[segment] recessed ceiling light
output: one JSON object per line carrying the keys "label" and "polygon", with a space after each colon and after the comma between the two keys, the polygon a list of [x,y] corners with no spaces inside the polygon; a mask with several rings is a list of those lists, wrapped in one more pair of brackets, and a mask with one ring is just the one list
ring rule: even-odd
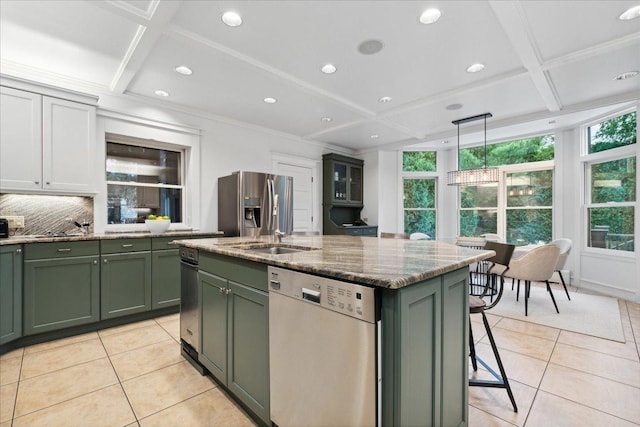
{"label": "recessed ceiling light", "polygon": [[268,104],[273,104],[277,102],[278,101],[274,98],[270,97],[265,97],[263,101]]}
{"label": "recessed ceiling light", "polygon": [[473,64],[466,69],[467,72],[472,73],[478,72],[483,70],[485,67],[485,65],[480,63],[477,63]]}
{"label": "recessed ceiling light", "polygon": [[392,101],[392,98],[388,96],[383,96],[385,97],[381,97],[378,101],[381,103],[388,103]]}
{"label": "recessed ceiling light", "polygon": [[384,45],[381,41],[372,39],[371,40],[367,40],[361,43],[358,47],[358,51],[363,54],[368,55],[375,54],[382,50]]}
{"label": "recessed ceiling light", "polygon": [[192,75],[193,73],[193,71],[188,67],[183,65],[175,67],[175,71],[178,72],[179,74],[186,75]]}
{"label": "recessed ceiling light", "polygon": [[457,110],[461,109],[463,105],[458,103],[456,103],[448,105],[444,108],[447,110]]}
{"label": "recessed ceiling light", "polygon": [[378,134],[374,134],[369,137],[372,139],[378,139],[379,137],[379,135]]}
{"label": "recessed ceiling light", "polygon": [[638,71],[630,71],[619,74],[613,79],[615,80],[623,80],[631,78],[637,76],[640,72]]}
{"label": "recessed ceiling light", "polygon": [[170,94],[166,91],[162,90],[156,90],[154,93],[158,96],[164,97],[168,97],[169,95]]}
{"label": "recessed ceiling light", "polygon": [[619,16],[620,21],[621,20],[631,20],[640,17],[640,5],[636,6],[635,6],[628,9]]}
{"label": "recessed ceiling light", "polygon": [[226,11],[222,16],[222,21],[227,25],[231,27],[236,27],[241,25],[242,24],[242,20],[241,16],[237,13],[232,11]]}
{"label": "recessed ceiling light", "polygon": [[419,21],[423,24],[432,24],[438,21],[441,16],[441,12],[438,9],[432,8],[424,11],[419,18]]}
{"label": "recessed ceiling light", "polygon": [[326,65],[322,66],[321,71],[326,74],[332,74],[336,72],[337,68],[332,64],[324,64]]}
{"label": "recessed ceiling light", "polygon": [[330,117],[322,117],[321,120],[322,122],[327,123],[332,121],[333,119]]}

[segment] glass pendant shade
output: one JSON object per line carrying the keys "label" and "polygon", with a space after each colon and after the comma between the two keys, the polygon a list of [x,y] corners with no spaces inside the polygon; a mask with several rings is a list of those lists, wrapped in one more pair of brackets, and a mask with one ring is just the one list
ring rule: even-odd
{"label": "glass pendant shade", "polygon": [[[486,119],[493,116],[490,112],[458,120],[451,122],[457,126],[458,134],[458,170],[448,172],[447,177],[447,184],[460,186],[467,185],[479,185],[498,182],[500,177],[500,170],[496,167],[487,167],[486,156],[487,149],[486,144]],[[484,159],[484,167],[474,169],[460,170],[460,132],[459,130],[460,124],[474,121],[480,119],[484,119],[484,146],[485,150]]]}

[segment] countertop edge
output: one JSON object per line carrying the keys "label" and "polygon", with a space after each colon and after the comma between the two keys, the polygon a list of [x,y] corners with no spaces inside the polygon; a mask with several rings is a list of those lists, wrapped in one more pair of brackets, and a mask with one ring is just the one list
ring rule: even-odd
{"label": "countertop edge", "polygon": [[224,232],[216,231],[211,232],[193,231],[171,231],[169,232],[154,234],[147,232],[123,233],[112,233],[100,234],[78,235],[56,236],[12,236],[8,238],[4,238],[0,239],[0,246],[19,244],[42,243],[63,242],[86,241],[94,241],[139,238],[163,238],[167,237],[172,238],[190,237],[211,236],[211,235],[222,236]]}

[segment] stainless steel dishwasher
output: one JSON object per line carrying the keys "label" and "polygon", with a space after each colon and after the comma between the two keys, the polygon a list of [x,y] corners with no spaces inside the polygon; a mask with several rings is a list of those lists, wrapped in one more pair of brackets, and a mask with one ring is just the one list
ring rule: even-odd
{"label": "stainless steel dishwasher", "polygon": [[380,426],[380,345],[379,296],[376,289],[269,266],[269,320],[271,420],[279,427],[306,426]]}
{"label": "stainless steel dishwasher", "polygon": [[204,374],[204,368],[198,361],[198,355],[201,349],[200,340],[200,319],[199,304],[198,281],[198,250],[192,248],[180,247],[181,269],[181,293],[180,316],[180,334],[182,354],[201,374]]}

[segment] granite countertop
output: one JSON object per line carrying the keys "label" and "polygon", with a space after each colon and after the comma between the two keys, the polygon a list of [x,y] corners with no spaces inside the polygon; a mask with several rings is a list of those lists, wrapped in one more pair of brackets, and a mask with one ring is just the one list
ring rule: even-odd
{"label": "granite countertop", "polygon": [[208,232],[184,230],[182,231],[173,231],[157,234],[152,234],[149,232],[126,232],[122,233],[86,234],[68,234],[63,236],[45,235],[32,235],[12,236],[8,238],[0,239],[0,246],[13,244],[36,243],[61,242],[76,241],[108,240],[130,238],[161,237],[176,237],[209,236],[213,234],[218,235],[223,235],[223,232],[218,231]]}
{"label": "granite countertop", "polygon": [[262,236],[257,238],[247,237],[213,238],[186,240],[177,240],[178,244],[208,252],[235,257],[266,264],[365,285],[396,289],[458,269],[496,254],[492,251],[470,249],[440,241],[389,239],[370,237],[344,236],[287,236],[282,239],[282,247],[301,247],[314,249],[288,254],[273,255],[246,250],[249,245],[264,246],[277,243],[273,236]]}

